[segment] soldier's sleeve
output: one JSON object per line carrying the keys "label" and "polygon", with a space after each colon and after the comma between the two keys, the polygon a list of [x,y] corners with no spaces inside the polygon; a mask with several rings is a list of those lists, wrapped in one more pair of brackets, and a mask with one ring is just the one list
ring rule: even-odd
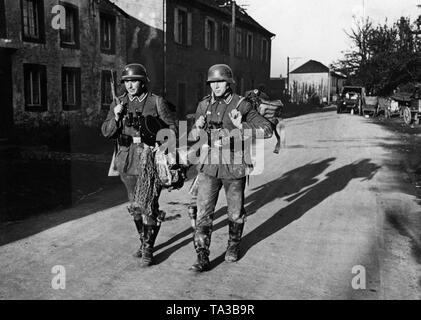
{"label": "soldier's sleeve", "polygon": [[[205,96],[205,98],[200,101],[197,108],[195,115],[195,123],[196,123],[198,119],[202,116],[206,118],[206,111],[208,103],[209,103]],[[197,130],[196,126],[194,123],[193,125],[190,132],[191,133],[189,136],[189,141],[197,141],[199,138],[199,130]]]}
{"label": "soldier's sleeve", "polygon": [[199,102],[198,107],[196,111],[195,120],[196,122],[202,115],[205,119],[206,118],[206,114],[207,110],[206,110],[209,103],[210,96],[206,96]]}
{"label": "soldier's sleeve", "polygon": [[118,136],[121,126],[121,122],[117,122],[115,119],[114,109],[116,105],[113,101],[110,106],[110,109],[108,113],[107,117],[103,123],[101,129],[103,136],[110,139],[116,139]]}
{"label": "soldier's sleeve", "polygon": [[177,123],[177,118],[175,112],[171,111],[171,110],[167,102],[164,98],[160,97],[158,97],[157,106],[157,111],[159,116],[169,127],[172,130],[176,133],[176,136],[178,134]]}
{"label": "soldier's sleeve", "polygon": [[255,110],[248,101],[243,101],[240,106],[239,109],[243,117],[243,129],[251,129],[253,132],[253,136],[255,136],[255,131],[259,129],[263,130],[264,134],[264,139],[272,138],[273,133],[272,124]]}

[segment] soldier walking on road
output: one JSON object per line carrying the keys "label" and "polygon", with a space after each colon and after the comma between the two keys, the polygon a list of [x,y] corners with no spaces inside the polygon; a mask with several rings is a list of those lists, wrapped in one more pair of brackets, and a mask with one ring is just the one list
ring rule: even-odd
{"label": "soldier walking on road", "polygon": [[[201,272],[209,270],[210,263],[209,258],[214,212],[220,190],[223,186],[225,190],[228,208],[229,232],[228,246],[225,256],[226,262],[236,262],[239,257],[239,246],[243,231],[246,215],[244,207],[244,194],[247,172],[247,164],[226,163],[222,161],[218,163],[206,163],[199,166],[197,205],[197,219],[194,237],[194,245],[197,255],[197,260],[190,269],[195,272]],[[271,124],[256,111],[249,103],[233,92],[232,86],[234,83],[232,70],[228,65],[221,64],[212,66],[209,70],[207,82],[210,86],[212,91],[211,96],[206,97],[199,103],[196,114],[196,121],[194,129],[205,130],[209,133],[210,129],[217,130],[226,129],[230,132],[238,128],[240,135],[244,133],[243,129],[249,129],[256,130],[261,128],[264,132],[264,138],[270,138],[272,134]],[[209,149],[219,148],[218,144],[212,145],[211,141]],[[230,143],[230,154],[233,154],[232,144]]]}
{"label": "soldier walking on road", "polygon": [[118,146],[115,158],[115,166],[127,190],[129,202],[128,211],[133,216],[136,227],[140,237],[140,247],[135,256],[141,258],[140,263],[142,267],[150,266],[153,262],[153,249],[160,227],[160,221],[159,198],[162,188],[157,172],[154,159],[156,143],[155,138],[159,130],[168,127],[176,132],[176,121],[175,116],[164,99],[151,93],[148,89],[149,78],[143,64],[128,64],[123,71],[121,81],[125,86],[126,92],[111,104],[109,113],[102,126],[102,133],[106,138],[118,140]]}

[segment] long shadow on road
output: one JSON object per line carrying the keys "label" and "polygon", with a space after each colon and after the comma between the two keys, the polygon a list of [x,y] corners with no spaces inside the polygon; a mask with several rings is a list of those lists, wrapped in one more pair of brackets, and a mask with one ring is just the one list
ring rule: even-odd
{"label": "long shadow on road", "polygon": [[310,210],[334,194],[341,191],[354,179],[371,180],[380,167],[373,163],[372,164],[368,158],[360,161],[350,164],[328,173],[323,181],[286,199],[291,204],[275,213],[272,217],[267,220],[244,237],[242,243],[242,255],[246,254],[248,250],[263,240],[280,231],[294,221],[300,218]]}
{"label": "long shadow on road", "polygon": [[[278,232],[294,221],[300,218],[310,210],[334,194],[341,191],[354,179],[371,180],[380,167],[367,159],[352,163],[343,167],[328,173],[324,180],[314,185],[317,181],[316,177],[324,171],[334,159],[332,158],[316,163],[312,163],[287,173],[278,179],[272,181],[265,185],[260,187],[246,199],[248,216],[254,214],[260,207],[269,202],[289,196],[286,201],[293,203],[275,213],[272,217],[267,220],[243,237],[241,248],[242,257],[247,253],[249,249],[256,245],[261,241],[269,237]],[[191,239],[187,239],[172,247],[167,249],[156,256],[156,262],[161,263],[182,247],[192,242]],[[224,253],[211,261],[211,269],[215,268],[224,261]],[[229,220],[225,219],[214,226],[214,231],[227,226]],[[215,214],[219,217],[225,212],[226,208],[222,208]],[[180,238],[177,235],[175,238],[168,241],[165,245],[168,245]],[[188,235],[192,231],[186,230],[180,234]]]}
{"label": "long shadow on road", "polygon": [[[252,189],[252,193],[245,200],[245,205],[248,217],[252,216],[258,209],[266,204],[289,195],[293,195],[310,186],[319,181],[315,178],[325,171],[336,158],[329,158],[319,162],[312,162],[288,172],[283,175],[279,178],[259,187]],[[190,237],[156,255],[155,260],[157,264],[161,263],[170,257],[175,252],[186,245],[193,243]],[[187,236],[191,235],[192,231],[190,228],[183,231],[167,241],[155,247],[155,249],[159,250],[171,245]],[[213,226],[213,230],[215,231],[228,226],[228,220],[224,219]],[[226,206],[215,212],[215,221],[226,213]],[[219,260],[223,261],[220,257],[212,262],[212,266],[219,264]]]}

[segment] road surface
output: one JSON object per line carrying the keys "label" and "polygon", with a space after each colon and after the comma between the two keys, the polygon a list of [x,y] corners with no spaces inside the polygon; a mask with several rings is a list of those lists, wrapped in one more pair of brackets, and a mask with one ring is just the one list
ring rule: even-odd
{"label": "road surface", "polygon": [[[421,247],[420,243],[421,217],[414,186],[410,182],[403,168],[398,137],[370,120],[362,117],[326,112],[303,116],[286,120],[287,146],[278,156],[272,153],[275,142],[274,138],[267,141],[265,149],[265,168],[262,175],[252,177],[246,192],[246,208],[248,216],[241,248],[242,256],[239,262],[230,265],[223,260],[227,239],[226,201],[223,191],[218,204],[211,249],[212,270],[202,274],[191,274],[188,269],[195,259],[186,207],[190,201],[186,185],[181,191],[165,192],[161,198],[161,207],[170,219],[163,224],[156,245],[156,265],[146,269],[140,269],[133,255],[138,245],[135,227],[123,204],[96,212],[82,204],[75,208],[54,213],[65,221],[4,243],[0,248],[0,299],[7,299],[277,299],[421,299]],[[49,214],[9,226],[22,232],[37,225],[47,225],[45,219],[55,219]],[[54,289],[52,284],[58,284],[54,266],[63,266],[65,271],[65,290]],[[113,194],[96,198],[103,206]]]}

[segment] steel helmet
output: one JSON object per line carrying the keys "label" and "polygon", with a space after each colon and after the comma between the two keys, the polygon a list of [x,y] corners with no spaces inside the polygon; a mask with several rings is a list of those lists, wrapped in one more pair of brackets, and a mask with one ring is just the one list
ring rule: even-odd
{"label": "steel helmet", "polygon": [[122,73],[121,82],[123,82],[127,80],[137,80],[149,82],[149,80],[146,69],[142,64],[134,63],[126,65]]}
{"label": "steel helmet", "polygon": [[221,81],[225,81],[229,83],[234,84],[235,83],[232,69],[227,65],[225,64],[217,64],[210,67],[208,72],[208,76],[207,83]]}

